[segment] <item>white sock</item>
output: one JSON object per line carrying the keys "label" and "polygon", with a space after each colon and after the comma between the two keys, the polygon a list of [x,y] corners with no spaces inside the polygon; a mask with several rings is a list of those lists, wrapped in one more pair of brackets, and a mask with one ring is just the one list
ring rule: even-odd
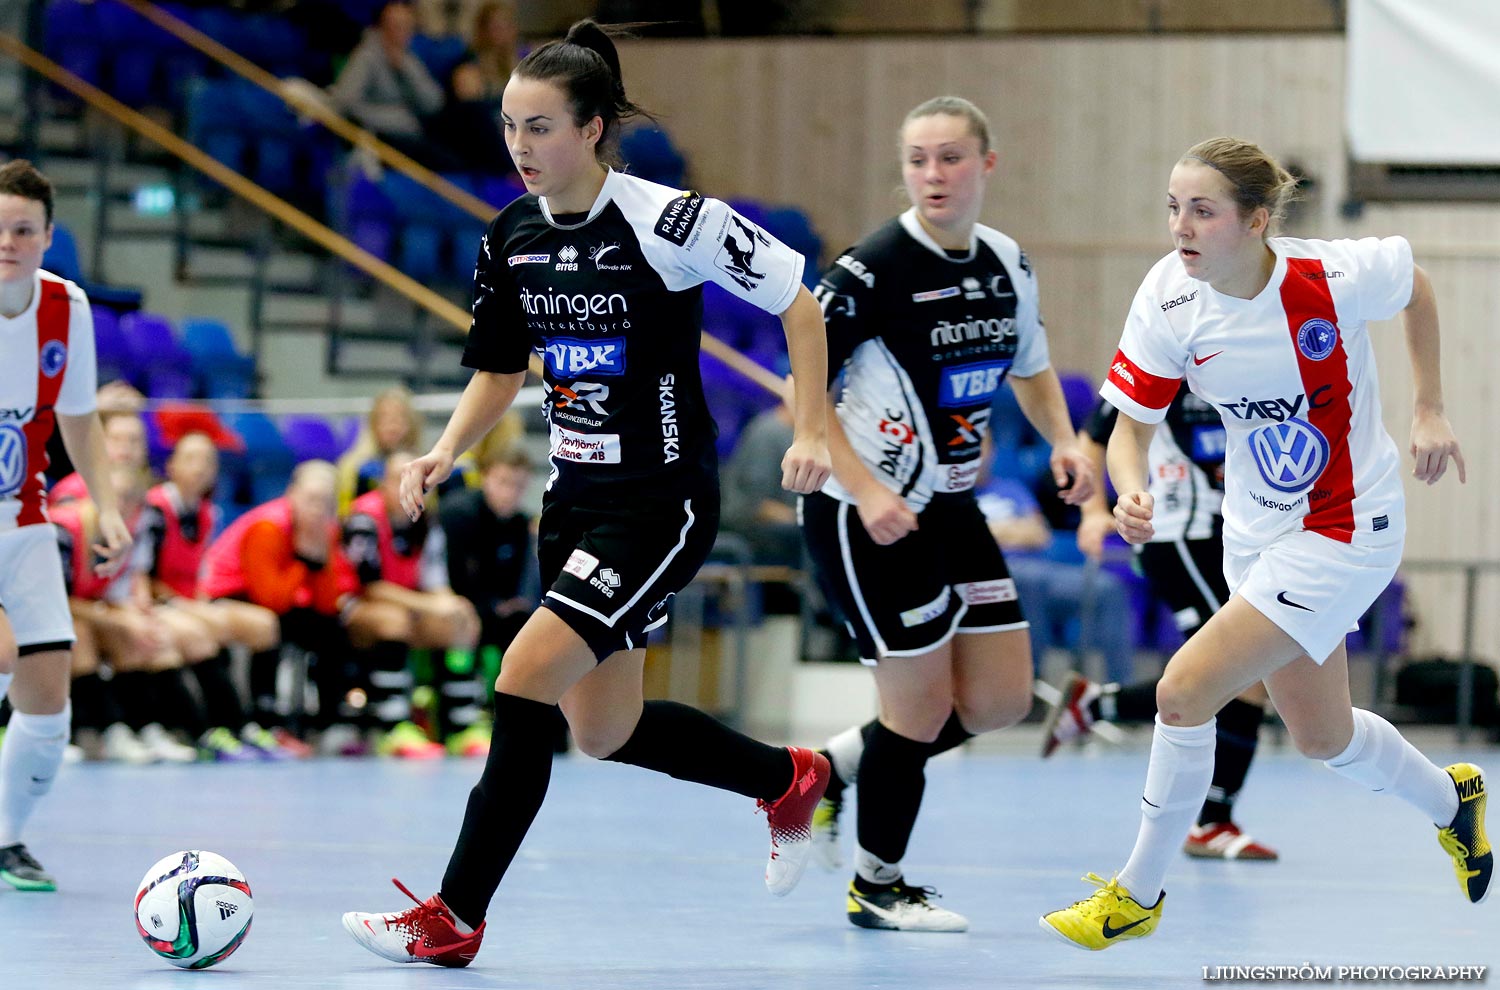
{"label": "white sock", "polygon": [[1372,712],[1354,708],[1354,734],[1344,752],[1324,763],[1328,768],[1377,792],[1389,793],[1403,799],[1417,808],[1439,827],[1445,827],[1453,821],[1458,809],[1458,797],[1452,778],[1418,751],[1387,720]]}
{"label": "white sock", "polygon": [[13,712],[0,754],[0,847],[21,842],[20,834],[38,799],[49,791],[62,762],[69,736],[71,709],[70,703],[59,713],[42,715]]}
{"label": "white sock", "polygon": [[902,870],[899,863],[889,864],[865,850],[861,847],[857,847],[855,865],[857,875],[870,884],[892,884],[902,879]]}
{"label": "white sock", "polygon": [[1211,719],[1200,726],[1184,727],[1164,724],[1158,714],[1155,724],[1150,759],[1141,807],[1142,818],[1135,846],[1126,865],[1119,875],[1119,881],[1142,906],[1152,907],[1159,898],[1168,865],[1180,852],[1206,796],[1212,777],[1216,739],[1216,719]]}
{"label": "white sock", "polygon": [[864,747],[862,726],[854,726],[830,738],[826,747],[834,770],[847,787],[855,784]]}
{"label": "white sock", "polygon": [[13,678],[13,674],[0,673],[0,700],[3,700],[7,694],[8,688]]}

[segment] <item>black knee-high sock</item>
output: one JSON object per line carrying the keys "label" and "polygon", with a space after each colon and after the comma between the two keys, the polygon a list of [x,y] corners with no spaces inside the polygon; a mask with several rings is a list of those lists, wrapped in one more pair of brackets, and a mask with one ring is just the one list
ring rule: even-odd
{"label": "black knee-high sock", "polygon": [[74,729],[91,729],[100,731],[121,718],[104,681],[96,673],[79,676],[73,679],[71,687],[71,698],[73,711],[72,722]]}
{"label": "black knee-high sock", "polygon": [[255,653],[250,658],[249,676],[251,699],[251,710],[256,721],[264,727],[279,724],[280,718],[277,708],[277,675],[281,658],[281,649],[277,648]]}
{"label": "black knee-high sock", "polygon": [[436,725],[440,740],[473,726],[482,713],[485,690],[475,670],[476,654],[472,651],[446,650],[433,650],[433,680],[437,695]]}
{"label": "black knee-high sock", "polygon": [[227,651],[221,651],[218,655],[193,666],[190,670],[197,682],[201,693],[206,717],[210,727],[222,726],[238,734],[249,720],[246,715],[246,708],[230,673],[230,657]]}
{"label": "black knee-high sock", "polygon": [[647,701],[638,725],[627,742],[606,759],[657,771],[682,780],[700,783],[768,801],[778,800],[793,783],[794,765],[787,748],[770,746],[734,731],[701,711],[674,702]]}
{"label": "black knee-high sock", "polygon": [[182,729],[195,739],[202,735],[209,727],[201,701],[189,684],[184,669],[178,668],[158,672],[152,675],[155,695],[150,719],[169,729]]}
{"label": "black knee-high sock", "polygon": [[408,664],[408,647],[404,643],[385,641],[376,644],[364,652],[369,682],[367,712],[374,726],[384,729],[389,729],[411,718],[411,697],[413,686],[412,674]]}
{"label": "black knee-high sock", "polygon": [[1153,679],[1126,685],[1105,685],[1105,694],[1112,697],[1115,709],[1113,716],[1101,710],[1104,696],[1094,699],[1089,706],[1094,717],[1121,723],[1153,723],[1157,714],[1156,691],[1157,681]]}
{"label": "black knee-high sock", "polygon": [[139,730],[153,720],[155,694],[150,672],[142,671],[115,674],[111,682],[114,697],[117,702],[122,721],[133,730]]}
{"label": "black knee-high sock", "polygon": [[1208,797],[1200,813],[1198,824],[1204,825],[1231,821],[1233,803],[1243,784],[1257,747],[1259,730],[1264,714],[1264,707],[1234,698],[1218,713],[1214,769]]}
{"label": "black knee-high sock", "polygon": [[931,744],[917,741],[896,733],[878,722],[869,737],[860,762],[858,780],[859,791],[857,834],[860,848],[888,864],[898,864],[904,856],[917,817],[925,787],[925,767]]}
{"label": "black knee-high sock", "polygon": [[460,834],[439,890],[444,903],[465,923],[475,927],[482,923],[492,898],[546,796],[553,757],[548,734],[556,707],[497,691],[495,702],[495,721],[491,746],[479,783],[472,789]]}
{"label": "black knee-high sock", "polygon": [[[968,731],[962,724],[955,710],[943,726],[938,736],[929,746],[928,756],[930,758],[958,747],[974,737],[974,733]],[[830,800],[838,801],[849,782],[841,778],[835,768],[824,796]],[[873,719],[861,727],[861,736],[866,747],[879,723],[878,719]]]}

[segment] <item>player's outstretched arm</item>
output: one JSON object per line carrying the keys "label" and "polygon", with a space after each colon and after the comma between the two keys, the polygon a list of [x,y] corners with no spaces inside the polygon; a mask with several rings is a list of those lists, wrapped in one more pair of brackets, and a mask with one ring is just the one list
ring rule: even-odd
{"label": "player's outstretched arm", "polygon": [[431,491],[451,474],[454,460],[492,428],[509,408],[524,383],[525,372],[503,374],[476,370],[464,391],[442,435],[429,453],[412,461],[403,470],[399,494],[402,507],[413,521],[421,515],[425,493]]}
{"label": "player's outstretched arm", "polygon": [[780,316],[787,342],[794,383],[792,401],[794,424],[794,439],[783,460],[783,487],[802,495],[821,490],[831,471],[826,403],[823,385],[827,380],[828,345],[821,309],[806,288],[801,287],[792,303]]}
{"label": "player's outstretched arm", "polygon": [[56,416],[58,429],[69,457],[85,482],[88,492],[98,511],[99,542],[92,549],[102,560],[94,569],[101,576],[110,576],[118,572],[129,559],[132,537],[120,514],[116,493],[109,480],[109,471],[102,425],[97,412],[82,414],[69,414],[58,412]]}
{"label": "player's outstretched arm", "polygon": [[1445,474],[1449,457],[1453,458],[1461,483],[1466,482],[1466,467],[1457,439],[1444,411],[1440,367],[1440,335],[1435,295],[1429,278],[1421,266],[1414,266],[1412,297],[1401,314],[1413,372],[1415,398],[1410,450],[1415,459],[1413,476],[1429,485],[1434,484]]}

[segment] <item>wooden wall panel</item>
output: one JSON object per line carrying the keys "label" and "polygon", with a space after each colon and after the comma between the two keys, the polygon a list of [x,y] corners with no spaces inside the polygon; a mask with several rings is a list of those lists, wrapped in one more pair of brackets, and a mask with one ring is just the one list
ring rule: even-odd
{"label": "wooden wall panel", "polygon": [[[1251,138],[1316,177],[1320,186],[1289,233],[1324,237],[1406,234],[1437,285],[1443,319],[1445,387],[1449,411],[1470,458],[1470,483],[1410,491],[1409,558],[1500,558],[1500,462],[1491,432],[1500,420],[1500,354],[1491,329],[1500,306],[1500,205],[1372,206],[1357,220],[1340,216],[1346,161],[1342,135],[1344,48],[1338,36],[1064,37],[891,40],[766,39],[754,41],[634,42],[623,53],[631,96],[662,111],[664,123],[690,156],[695,185],[709,194],[796,204],[806,209],[834,252],[903,208],[895,133],[908,108],[931,96],[951,91],[975,100],[990,116],[1001,161],[983,219],[1015,236],[1035,259],[1055,361],[1061,367],[1101,374],[1117,343],[1119,327],[1141,276],[1168,249],[1163,192],[1171,164],[1193,142],[1223,132]],[[1387,425],[1404,453],[1410,426],[1410,370],[1398,324],[1375,331]],[[1421,643],[1456,651],[1458,599],[1451,581],[1413,575],[1413,597],[1422,616]],[[1500,641],[1500,608],[1481,609],[1480,643]],[[1484,601],[1496,602],[1500,579],[1490,580]]]}

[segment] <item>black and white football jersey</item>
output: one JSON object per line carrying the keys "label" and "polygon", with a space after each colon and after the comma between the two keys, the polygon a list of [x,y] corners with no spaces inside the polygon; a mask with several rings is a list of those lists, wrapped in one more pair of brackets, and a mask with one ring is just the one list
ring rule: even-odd
{"label": "black and white football jersey", "polygon": [[801,283],[803,258],[720,201],[611,171],[588,214],[554,215],[544,198],[527,195],[507,206],[492,222],[481,244],[474,278],[473,321],[463,359],[464,366],[497,373],[523,372],[534,350],[544,363],[552,471],[547,490],[555,496],[576,493],[596,484],[682,475],[713,476],[716,429],[704,399],[699,366],[703,283],[709,280],[764,310],[778,314],[792,304]]}
{"label": "black and white football jersey", "polygon": [[[838,409],[840,422],[853,447],[875,476],[919,510],[936,494],[970,491],[976,479],[992,400],[1008,372],[1027,378],[1046,370],[1050,361],[1035,279],[1025,255],[1011,237],[986,226],[976,225],[967,251],[946,252],[922,229],[914,208],[892,220],[836,259],[814,292],[824,312],[829,337],[831,378],[843,370],[844,384]],[[853,498],[832,478],[823,491],[846,502]]]}

